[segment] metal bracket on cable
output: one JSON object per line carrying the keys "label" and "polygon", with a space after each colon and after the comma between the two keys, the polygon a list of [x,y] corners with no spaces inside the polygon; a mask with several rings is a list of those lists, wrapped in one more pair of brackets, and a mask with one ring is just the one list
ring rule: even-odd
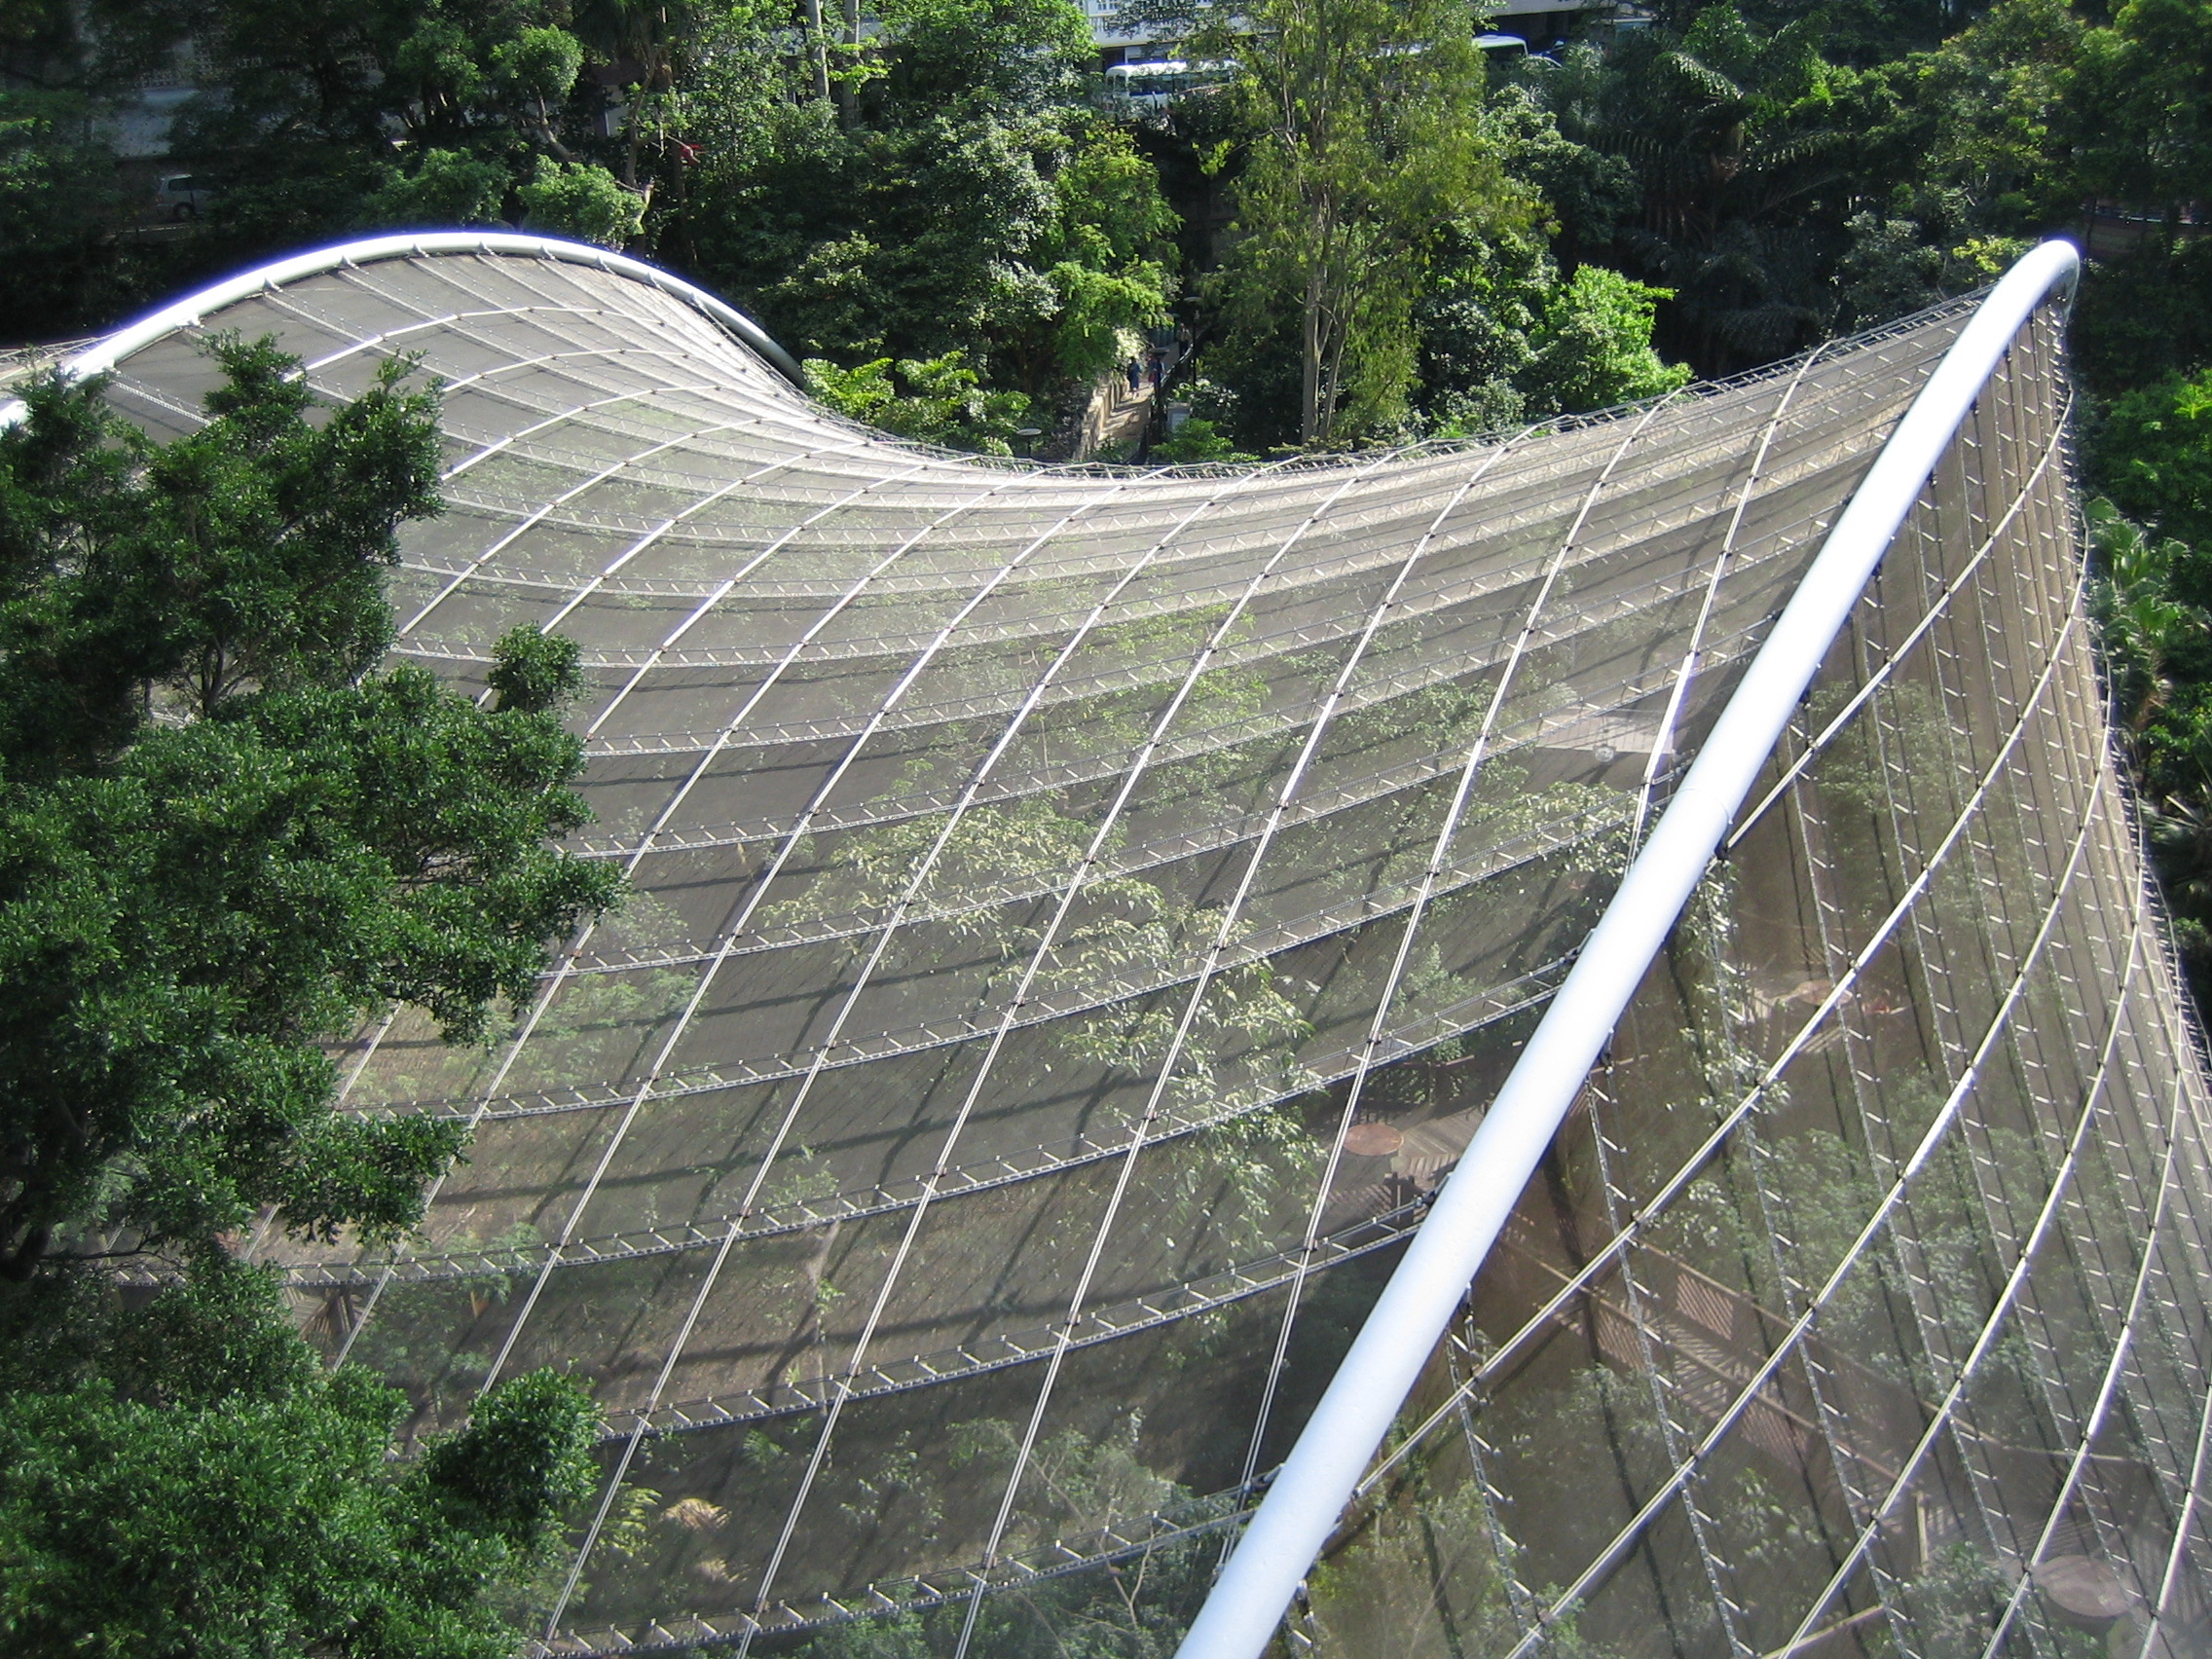
{"label": "metal bracket on cable", "polygon": [[2056,290],[2070,307],[2082,257],[2072,242],[2046,241],[2021,258],[1980,304],[1862,481],[1637,858],[1344,1359],[1179,1648],[1176,1659],[1258,1659],[1275,1630],[1624,1013],[1886,550],[2023,323]]}

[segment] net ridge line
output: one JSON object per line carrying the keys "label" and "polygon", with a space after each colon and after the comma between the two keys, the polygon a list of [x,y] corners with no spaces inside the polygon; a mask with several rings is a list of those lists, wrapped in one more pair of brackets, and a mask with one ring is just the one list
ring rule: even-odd
{"label": "net ridge line", "polygon": [[[1855,457],[1837,399],[1847,393],[1865,406],[1900,406],[1909,399],[1896,374],[1860,363],[1851,382],[1827,388],[1831,398],[1797,445],[1794,465],[1778,470],[1786,481],[1802,487]],[[449,501],[491,519],[544,522],[565,530],[626,535],[655,527],[654,516],[608,511],[564,514],[559,510],[604,473],[603,455],[576,463],[584,481],[547,500],[449,490]],[[1698,475],[1705,454],[1733,458],[1733,428],[1720,424],[1690,447],[1670,448],[1661,458],[1671,470],[1653,476],[1622,499],[1622,512],[1639,508],[1640,539],[1680,518],[1697,516],[1674,487]],[[1417,524],[1427,516],[1422,504],[1449,486],[1469,459],[1520,441],[1510,435],[1481,450],[1466,452],[1445,447],[1399,453],[1400,462],[1419,461],[1425,471],[1405,473],[1403,500],[1365,503],[1371,530]],[[1486,513],[1475,548],[1566,512],[1571,475],[1518,472],[1502,476],[1493,488],[1501,511]],[[400,570],[442,578],[475,576],[485,588],[564,591],[574,586],[578,571],[514,565],[485,571],[494,551],[465,558],[420,553],[402,559]],[[1394,540],[1386,538],[1379,545],[1363,540],[1323,553],[1318,563],[1301,568],[1305,583],[1317,587],[1391,564]],[[1085,552],[1078,546],[1039,566],[1014,592],[1037,592],[1081,576],[1117,569],[1124,560],[1110,552]],[[710,591],[716,577],[705,573],[642,575],[599,584],[611,594],[664,598],[696,597]],[[1195,543],[1163,566],[1196,575],[1252,533],[1225,525],[1210,541]],[[973,567],[951,566],[880,581],[879,593],[919,595],[958,587]],[[1211,604],[1208,589],[1195,586],[1132,604],[1130,617],[1173,614]],[[737,643],[696,652],[685,660],[695,666],[742,666],[773,660],[773,649]],[[1050,611],[992,624],[975,637],[1001,644],[1053,631]],[[747,521],[742,530],[679,543],[696,555],[710,549],[742,551],[747,540],[764,535],[771,525]],[[754,598],[791,602],[834,594],[820,582],[780,581],[756,585]],[[899,649],[902,636],[888,633],[820,648],[821,658]],[[1022,525],[1011,524],[987,535],[962,538],[981,568],[994,541],[1013,546],[1024,539]],[[1139,496],[1107,522],[1107,529],[1137,528],[1159,521],[1159,508]],[[826,454],[847,453],[818,445],[782,451],[777,463],[786,469]],[[701,433],[734,428],[712,424],[632,453],[645,459]],[[671,494],[720,496],[688,480],[659,486]],[[1936,342],[1920,341],[1922,355],[1905,367],[1908,376],[1934,360]],[[458,660],[486,660],[480,653],[455,645],[444,648]],[[586,656],[590,667],[620,663],[620,654]],[[1077,499],[1119,488],[1101,480]],[[1050,516],[1052,499],[1036,502],[1040,517]],[[464,387],[481,375],[446,384]]]}

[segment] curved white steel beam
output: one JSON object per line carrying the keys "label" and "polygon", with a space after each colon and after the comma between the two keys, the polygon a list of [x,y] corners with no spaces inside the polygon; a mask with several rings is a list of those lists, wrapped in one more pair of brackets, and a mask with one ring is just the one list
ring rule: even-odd
{"label": "curved white steel beam", "polygon": [[[172,332],[196,326],[203,315],[262,291],[343,267],[433,254],[479,252],[530,256],[593,267],[642,281],[693,307],[731,334],[804,390],[807,382],[797,362],[754,321],[706,290],[643,262],[593,244],[525,234],[465,231],[392,235],[356,240],[301,253],[235,276],[167,306],[106,338],[60,365],[72,380],[108,371],[129,355]],[[0,427],[19,421],[25,407],[18,398],[0,406]]]}
{"label": "curved white steel beam", "polygon": [[2058,288],[2071,295],[2082,256],[2071,242],[2048,241],[2022,257],[1982,303],[1910,408],[1834,526],[1583,949],[1350,1347],[1178,1650],[1177,1659],[1258,1659],[1466,1292],[1631,999],[1697,885],[1835,638],[1929,477],[2025,320]]}

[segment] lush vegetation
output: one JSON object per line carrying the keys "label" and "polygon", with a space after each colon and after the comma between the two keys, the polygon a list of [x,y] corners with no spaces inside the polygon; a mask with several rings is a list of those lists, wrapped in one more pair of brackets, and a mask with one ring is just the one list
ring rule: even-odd
{"label": "lush vegetation", "polygon": [[297,1234],[389,1238],[421,1220],[424,1185],[461,1146],[459,1128],[422,1117],[377,1123],[339,1114],[331,1045],[382,1011],[411,1003],[465,1040],[529,989],[551,940],[616,897],[611,873],[549,845],[582,821],[579,746],[556,715],[577,681],[574,646],[522,630],[499,645],[489,709],[408,668],[379,670],[394,625],[381,586],[400,523],[438,511],[435,400],[397,365],[351,405],[317,416],[293,358],[234,339],[199,432],[160,448],[106,411],[99,383],[31,385],[25,420],[0,432],[0,1632],[17,1652],[497,1656],[514,1641],[488,1589],[527,1574],[585,1478],[597,1413],[575,1384],[547,1373],[516,1379],[485,1397],[469,1426],[404,1467],[389,1462],[404,1399],[363,1370],[324,1371],[273,1279],[233,1253],[259,1217]]}
{"label": "lush vegetation", "polygon": [[[12,0],[0,9],[0,337],[84,333],[244,262],[373,229],[515,225],[633,248],[731,296],[801,356],[827,403],[905,438],[995,453],[1067,450],[1087,400],[1178,326],[1193,337],[1167,386],[1192,418],[1144,444],[1152,461],[1192,462],[1462,435],[1666,393],[1982,284],[2031,241],[2107,212],[2075,324],[2082,443],[2111,678],[2192,965],[2212,979],[2212,0],[1656,0],[1652,23],[1512,64],[1483,58],[1476,0],[1248,0],[1236,30],[1198,0],[1132,0],[1124,12],[1221,83],[1155,111],[1104,99],[1087,24],[1064,0]],[[577,750],[554,718],[575,676],[570,651],[527,632],[504,642],[487,709],[379,663],[391,627],[379,581],[400,523],[436,511],[431,395],[399,372],[325,422],[271,349],[233,342],[203,432],[161,450],[107,419],[93,387],[30,387],[28,420],[0,436],[0,1629],[24,1652],[459,1654],[504,1650],[495,1585],[526,1579],[576,1481],[591,1416],[567,1383],[527,1377],[488,1395],[469,1429],[407,1464],[388,1461],[395,1397],[360,1373],[323,1371],[290,1328],[276,1287],[229,1249],[255,1217],[319,1235],[399,1235],[459,1138],[442,1124],[341,1118],[324,1042],[399,1003],[469,1040],[530,982],[546,941],[614,897],[605,876],[547,849],[577,823]],[[151,213],[152,163],[119,163],[109,112],[190,43],[203,68],[158,166],[195,177],[194,218]],[[934,1617],[867,1635],[901,1653],[942,1644]],[[1135,1615],[1099,1652],[1165,1650]],[[1051,1591],[1074,1604],[1114,1610],[1119,1581]],[[126,1290],[118,1268],[152,1263],[164,1287]]]}

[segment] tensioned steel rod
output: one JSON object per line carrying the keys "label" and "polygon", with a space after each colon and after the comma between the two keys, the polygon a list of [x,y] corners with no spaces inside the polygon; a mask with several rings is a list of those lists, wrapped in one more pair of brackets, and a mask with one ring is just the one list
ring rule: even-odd
{"label": "tensioned steel rod", "polygon": [[2072,242],[2050,241],[2034,248],[2008,272],[1960,334],[1859,487],[1725,708],[1642,852],[1639,855],[1361,1329],[1179,1648],[1176,1659],[1258,1659],[1474,1278],[1614,1029],[1882,557],[2019,328],[2055,289],[2071,294],[2082,257]]}

